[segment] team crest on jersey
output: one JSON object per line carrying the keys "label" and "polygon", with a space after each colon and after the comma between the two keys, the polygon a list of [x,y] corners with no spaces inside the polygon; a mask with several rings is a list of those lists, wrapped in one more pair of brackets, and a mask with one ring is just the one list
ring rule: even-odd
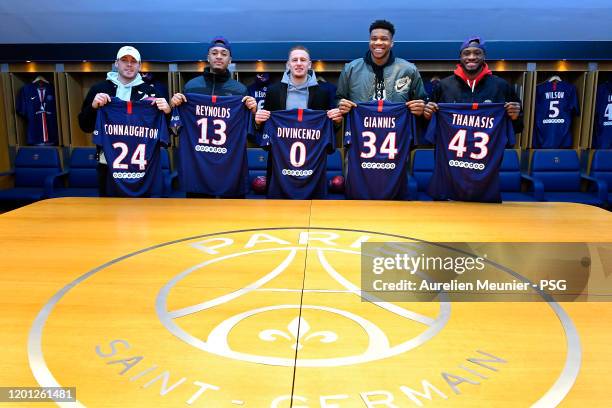
{"label": "team crest on jersey", "polygon": [[395,81],[395,91],[398,92],[402,92],[408,89],[411,83],[411,78],[408,76],[400,78]]}

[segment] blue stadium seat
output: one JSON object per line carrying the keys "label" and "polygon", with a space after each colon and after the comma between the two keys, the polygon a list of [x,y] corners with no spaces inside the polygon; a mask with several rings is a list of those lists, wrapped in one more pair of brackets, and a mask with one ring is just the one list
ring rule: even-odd
{"label": "blue stadium seat", "polygon": [[47,197],[97,197],[99,194],[97,173],[96,168],[97,164],[95,147],[75,147],[72,151],[70,157],[67,170],[61,173],[62,179],[67,179],[67,185],[56,186],[49,184],[46,194]]}
{"label": "blue stadium seat", "polygon": [[411,200],[432,201],[432,199],[426,192],[428,185],[433,174],[435,161],[433,149],[416,149],[413,154],[412,167],[412,171],[411,178],[409,175],[409,187]]}
{"label": "blue stadium seat", "polygon": [[266,176],[266,172],[268,156],[268,152],[263,149],[259,148],[247,148],[248,176],[249,190],[246,196],[248,198],[266,198],[265,194],[258,194],[254,192],[251,186],[252,182],[255,177],[262,176]]}
{"label": "blue stadium seat", "polygon": [[57,148],[53,147],[22,147],[18,149],[15,160],[15,168],[8,172],[0,173],[0,176],[12,176],[14,180],[14,187],[2,190],[0,190],[0,202],[13,206],[17,206],[29,203],[45,198],[45,185],[58,185],[61,181],[59,177],[62,171],[60,157]]}
{"label": "blue stadium seat", "polygon": [[525,201],[530,202],[537,201],[533,193],[521,192],[521,182],[523,178],[520,169],[519,157],[516,150],[511,149],[505,149],[499,175],[500,187],[502,201]]}
{"label": "blue stadium seat", "polygon": [[[343,169],[342,156],[340,150],[335,150],[332,154],[328,155],[327,159],[327,163],[326,178],[329,186],[331,179],[336,176],[343,176]],[[345,193],[336,193],[328,192],[327,199],[338,200],[345,199]]]}
{"label": "blue stadium seat", "polygon": [[590,172],[590,176],[599,181],[605,183],[607,200],[608,204],[612,202],[612,150],[608,149],[603,149],[599,150],[595,150],[592,157]]}
{"label": "blue stadium seat", "polygon": [[[580,164],[578,156],[575,150],[546,149],[538,149],[533,152],[531,160],[530,180],[534,182],[534,189],[537,197],[541,192],[544,201],[559,202],[573,202],[601,206],[606,205],[607,195],[605,183],[580,173]],[[596,193],[589,191],[585,192],[581,191],[581,181],[589,182],[595,189]]]}

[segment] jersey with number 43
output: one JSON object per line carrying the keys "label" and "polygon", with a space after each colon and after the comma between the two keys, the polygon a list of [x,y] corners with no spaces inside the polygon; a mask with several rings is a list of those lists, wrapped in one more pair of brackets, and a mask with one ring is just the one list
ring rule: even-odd
{"label": "jersey with number 43", "polygon": [[327,154],[333,152],[334,146],[334,139],[333,126],[325,111],[301,109],[277,111],[272,112],[270,118],[266,121],[260,143],[262,147],[270,145],[272,162],[271,178],[268,190],[268,198],[274,198],[312,199],[323,198],[327,195],[326,173],[327,161]]}
{"label": "jersey with number 43", "polygon": [[149,196],[160,196],[162,192],[162,184],[161,163],[159,149],[160,145],[167,145],[169,140],[167,125],[165,115],[147,100],[137,101],[124,101],[113,97],[110,102],[98,110],[95,130],[93,134],[93,142],[102,147],[109,166],[107,186],[108,196],[144,197]]}
{"label": "jersey with number 43", "polygon": [[435,145],[435,167],[428,189],[428,194],[438,200],[449,200],[491,202],[501,202],[499,183],[499,171],[506,146],[515,145],[515,136],[511,121],[505,111],[503,103],[463,104],[452,104],[440,103],[438,111],[433,115],[427,130],[426,139]]}
{"label": "jersey with number 43", "polygon": [[382,100],[359,104],[350,111],[343,143],[347,146],[346,196],[350,199],[383,200],[406,199],[408,195],[406,179],[407,163],[411,142],[413,138],[414,118],[403,103],[392,103]]}
{"label": "jersey with number 43", "polygon": [[179,147],[179,173],[182,189],[187,192],[229,197],[244,195],[247,191],[248,170],[246,149],[247,145],[247,129],[251,114],[242,103],[242,96],[224,96],[193,94],[185,94],[187,101],[173,110],[171,127],[180,132]]}

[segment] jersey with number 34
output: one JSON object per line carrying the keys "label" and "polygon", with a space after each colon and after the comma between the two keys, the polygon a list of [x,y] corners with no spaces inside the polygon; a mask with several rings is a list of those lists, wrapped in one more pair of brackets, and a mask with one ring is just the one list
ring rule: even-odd
{"label": "jersey with number 34", "polygon": [[499,171],[503,157],[505,147],[514,145],[515,137],[511,121],[506,113],[503,103],[494,103],[472,104],[468,103],[456,104],[440,103],[438,111],[433,115],[425,138],[435,146],[435,167],[427,193],[437,200],[478,201],[483,202],[501,202],[499,186]]}
{"label": "jersey with number 34", "polygon": [[348,115],[347,129],[344,138],[344,143],[347,149],[346,196],[350,199],[382,200],[401,199],[406,199],[408,195],[406,179],[407,163],[411,142],[413,138],[414,118],[404,103],[390,103],[383,100],[358,104]]}

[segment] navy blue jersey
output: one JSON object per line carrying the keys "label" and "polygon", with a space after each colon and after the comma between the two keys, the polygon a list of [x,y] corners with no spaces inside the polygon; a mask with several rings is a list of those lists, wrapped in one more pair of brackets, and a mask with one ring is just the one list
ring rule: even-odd
{"label": "navy blue jersey", "polygon": [[[266,75],[267,80],[265,81],[256,80],[255,82],[247,87],[247,94],[254,97],[257,103],[257,109],[259,110],[263,109],[269,83],[269,75],[265,74],[258,74],[258,77],[262,75]],[[249,122],[248,132],[249,140],[253,142],[257,142],[256,139],[258,133],[255,127],[254,120]]]}
{"label": "navy blue jersey", "polygon": [[167,145],[169,140],[167,125],[165,115],[147,100],[137,101],[124,101],[113,97],[109,103],[98,109],[95,129],[93,133],[93,143],[102,146],[109,168],[107,183],[108,196],[135,197],[160,196],[162,192],[162,183],[161,163],[159,150],[161,145]]}
{"label": "navy blue jersey", "polygon": [[499,187],[499,170],[503,157],[505,147],[514,145],[515,139],[512,123],[504,108],[504,103],[464,104],[455,104],[439,103],[439,109],[432,117],[425,138],[435,145],[435,167],[428,189],[428,194],[437,200],[449,200],[491,202],[502,202]]}
{"label": "navy blue jersey", "polygon": [[562,81],[544,82],[536,87],[535,112],[535,125],[533,143],[533,148],[567,148],[572,147],[572,136],[571,129],[572,117],[579,113],[578,101],[575,86],[569,83]]}
{"label": "navy blue jersey", "polygon": [[261,140],[261,146],[271,146],[271,169],[268,193],[268,198],[282,198],[303,199],[324,198],[327,194],[326,169],[327,165],[327,154],[334,151],[334,137],[333,126],[325,111],[302,109],[288,110],[271,112],[271,117],[265,123]]}
{"label": "navy blue jersey", "polygon": [[21,89],[17,98],[16,105],[16,112],[27,120],[27,144],[32,145],[57,145],[58,141],[58,133],[56,109],[56,104],[53,85],[42,81],[37,82],[24,85]]}
{"label": "navy blue jersey", "polygon": [[592,147],[599,149],[608,149],[612,148],[612,82],[603,82],[597,88],[597,92],[595,110],[595,115]]}
{"label": "navy blue jersey", "polygon": [[406,199],[408,194],[406,182],[407,161],[414,130],[414,118],[403,103],[392,103],[381,100],[359,104],[349,112],[343,144],[347,147],[347,166],[345,192],[347,198],[372,200],[377,199]]}
{"label": "navy blue jersey", "polygon": [[257,109],[259,110],[263,109],[265,98],[267,93],[268,83],[264,83],[257,81],[247,87],[247,95],[254,97],[257,103]]}
{"label": "navy blue jersey", "polygon": [[251,116],[242,101],[243,96],[216,96],[197,94],[186,94],[187,102],[174,109],[170,126],[180,131],[179,146],[179,173],[182,189],[187,192],[226,197],[243,196],[247,191],[248,170],[246,149],[247,145],[247,129]]}

